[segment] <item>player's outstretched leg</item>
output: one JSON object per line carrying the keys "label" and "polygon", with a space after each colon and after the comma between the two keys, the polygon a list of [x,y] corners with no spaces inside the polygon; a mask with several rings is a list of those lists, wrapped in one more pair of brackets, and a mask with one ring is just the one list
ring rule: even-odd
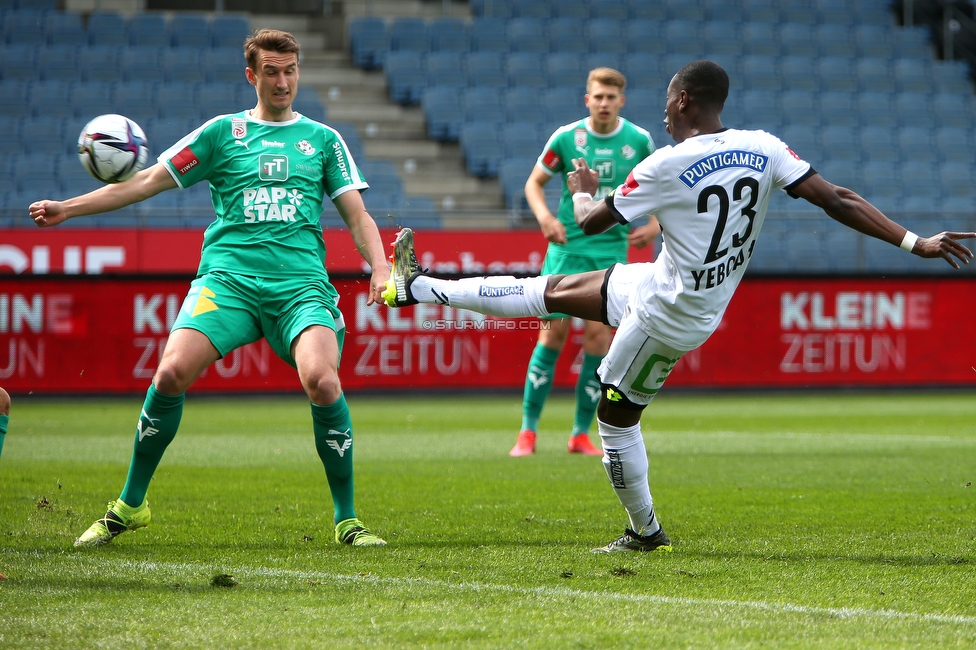
{"label": "player's outstretched leg", "polygon": [[540,317],[551,315],[545,304],[545,294],[550,275],[528,278],[516,278],[512,276],[492,276],[447,280],[430,277],[419,267],[413,245],[413,232],[408,228],[403,228],[399,232],[394,243],[393,264],[383,299],[389,307],[401,307],[419,303],[440,304],[505,318]]}

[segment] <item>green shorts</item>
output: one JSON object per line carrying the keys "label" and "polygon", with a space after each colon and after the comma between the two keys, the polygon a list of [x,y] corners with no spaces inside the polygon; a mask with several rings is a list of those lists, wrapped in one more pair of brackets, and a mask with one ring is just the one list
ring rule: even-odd
{"label": "green shorts", "polygon": [[[541,275],[569,275],[607,269],[619,262],[625,261],[612,256],[604,257],[595,257],[572,254],[554,254],[550,251],[544,259]],[[553,319],[570,318],[567,314],[553,313],[543,319]]]}
{"label": "green shorts", "polygon": [[194,329],[205,334],[221,355],[225,356],[235,349],[264,337],[276,355],[292,366],[297,366],[290,352],[292,342],[303,331],[314,324],[324,326],[335,331],[341,356],[345,327],[342,315],[337,306],[338,296],[336,289],[325,279],[292,278],[286,279],[262,278],[215,271],[194,280],[180,310],[172,329]]}

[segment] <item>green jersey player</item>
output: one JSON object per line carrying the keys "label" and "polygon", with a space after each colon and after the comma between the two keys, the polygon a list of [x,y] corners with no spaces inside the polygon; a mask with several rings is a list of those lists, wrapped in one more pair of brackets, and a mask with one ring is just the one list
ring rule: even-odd
{"label": "green jersey player", "polygon": [[9,396],[3,388],[0,388],[0,454],[2,452],[4,441],[7,430],[11,401]]}
{"label": "green jersey player", "polygon": [[37,226],[54,226],[70,218],[118,209],[173,188],[209,181],[216,219],[206,230],[198,273],[175,322],[142,409],[127,479],[119,498],[110,504],[108,512],[75,541],[76,547],[105,544],[121,533],[148,525],[151,516],[145,497],[151,477],[179,426],[185,391],[210,364],[238,347],[265,338],[277,355],[294,367],[310,400],[316,449],[324,465],[334,505],[336,542],[360,546],[386,545],[356,517],[353,495],[353,432],[349,412],[337,375],[344,331],[337,295],[324,268],[325,252],[319,218],[325,196],[333,201],[371,271],[369,304],[379,299],[390,273],[376,225],[364,207],[360,192],[368,187],[338,133],[291,110],[299,79],[299,45],[290,33],[262,29],[245,41],[246,79],[256,88],[257,104],[252,110],[213,118],[161,154],[157,163],[125,182],[61,202],[40,200],[29,207]]}
{"label": "green jersey player", "polygon": [[[594,271],[626,260],[628,244],[640,247],[647,246],[661,231],[653,216],[647,225],[631,230],[629,226],[612,230],[594,237],[586,237],[574,221],[572,196],[566,183],[566,175],[573,171],[572,159],[583,158],[599,173],[599,198],[605,196],[625,179],[636,164],[656,150],[648,131],[618,116],[625,102],[626,78],[612,68],[596,68],[588,74],[584,101],[590,114],[587,118],[558,128],[549,139],[525,185],[527,201],[549,243],[542,274],[567,274]],[[563,314],[555,314],[541,331],[528,366],[524,390],[522,428],[510,455],[521,456],[534,454],[538,422],[551,386],[556,362],[569,334],[571,321]],[[576,410],[568,447],[569,452],[596,455],[603,454],[590,443],[588,435],[600,392],[595,372],[608,349],[613,330],[603,323],[587,321],[584,326],[583,357],[576,389]],[[562,192],[556,216],[551,215],[545,200],[544,185],[557,175],[561,176]]]}

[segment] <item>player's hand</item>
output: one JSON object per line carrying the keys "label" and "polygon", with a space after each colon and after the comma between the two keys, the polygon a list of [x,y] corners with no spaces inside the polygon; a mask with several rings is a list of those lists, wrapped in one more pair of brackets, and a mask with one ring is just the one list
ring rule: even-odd
{"label": "player's hand", "polygon": [[574,167],[574,171],[567,174],[567,185],[572,195],[578,192],[585,192],[592,195],[597,192],[599,185],[599,176],[597,172],[589,168],[585,159],[581,158],[571,160]]}
{"label": "player's hand", "polygon": [[968,248],[957,241],[961,239],[976,238],[976,232],[943,232],[927,238],[919,238],[913,248],[912,253],[924,258],[932,258],[941,257],[956,269],[961,268],[953,256],[966,265],[975,256]]}
{"label": "player's hand", "polygon": [[565,226],[555,217],[550,216],[541,220],[540,225],[542,231],[547,240],[553,243],[560,244],[564,244],[567,242]]}
{"label": "player's hand", "polygon": [[29,213],[31,218],[38,227],[49,227],[57,225],[65,221],[67,217],[62,203],[58,201],[44,200],[32,203],[29,207]]}
{"label": "player's hand", "polygon": [[627,238],[630,246],[641,249],[651,244],[660,233],[661,229],[655,218],[648,224],[632,229]]}
{"label": "player's hand", "polygon": [[370,280],[370,290],[367,302],[367,307],[375,303],[382,304],[386,304],[381,294],[387,289],[386,284],[390,277],[390,268],[389,264],[381,264],[373,268]]}

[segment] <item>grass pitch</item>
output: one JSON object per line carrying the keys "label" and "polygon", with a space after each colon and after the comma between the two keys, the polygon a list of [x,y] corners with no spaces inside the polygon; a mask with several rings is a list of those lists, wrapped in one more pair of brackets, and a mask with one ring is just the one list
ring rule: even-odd
{"label": "grass pitch", "polygon": [[356,434],[357,509],[368,525],[391,543],[384,549],[341,548],[332,542],[332,504],[314,447],[307,400],[292,397],[228,400],[189,396],[180,433],[164,458],[149,493],[154,523],[104,547],[77,551],[71,543],[122,489],[140,399],[65,401],[15,399],[0,470],[0,647],[467,647],[500,648],[759,647],[975,647],[976,631],[976,400],[962,393],[885,395],[661,395],[643,416],[656,509],[675,545],[673,554],[592,555],[589,550],[618,536],[627,522],[598,459],[564,453],[572,416],[572,399],[557,397],[548,403],[535,457],[508,458],[520,420],[519,397],[350,398]]}

